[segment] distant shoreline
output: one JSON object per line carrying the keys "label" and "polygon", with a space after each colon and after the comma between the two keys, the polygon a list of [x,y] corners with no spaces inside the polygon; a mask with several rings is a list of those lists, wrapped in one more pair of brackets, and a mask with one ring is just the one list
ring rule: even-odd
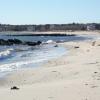
{"label": "distant shoreline", "polygon": [[28,31],[4,31],[0,32],[0,34],[9,35],[30,35],[37,34],[35,35],[39,34],[37,35],[42,34],[51,34],[49,35],[56,34],[54,35],[58,34],[61,35],[59,34],[63,35],[61,34],[68,35],[74,35],[87,34],[98,34],[99,33],[100,35],[100,31],[96,30],[94,31],[50,31],[38,32],[34,32],[30,31],[32,32]]}

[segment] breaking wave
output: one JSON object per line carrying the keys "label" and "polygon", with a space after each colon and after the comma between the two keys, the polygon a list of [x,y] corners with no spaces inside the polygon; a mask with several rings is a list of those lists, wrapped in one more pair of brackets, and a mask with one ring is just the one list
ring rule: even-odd
{"label": "breaking wave", "polygon": [[30,61],[23,61],[17,62],[6,64],[0,65],[0,72],[4,72],[13,71],[18,69],[24,66],[24,67],[28,65],[28,66],[34,63],[38,63],[44,61],[42,60],[47,60],[45,59],[38,59],[40,60]]}
{"label": "breaking wave", "polygon": [[8,49],[0,51],[0,59],[2,59],[7,58],[10,54],[11,56],[11,54],[14,49],[10,48],[11,49]]}

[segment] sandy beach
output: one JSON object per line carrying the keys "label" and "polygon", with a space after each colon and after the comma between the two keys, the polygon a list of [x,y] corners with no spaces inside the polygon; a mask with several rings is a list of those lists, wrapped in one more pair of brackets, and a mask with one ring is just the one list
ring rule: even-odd
{"label": "sandy beach", "polygon": [[42,32],[43,31],[39,32],[32,31],[34,32],[30,31],[8,31],[0,32],[0,34],[11,34],[9,35],[20,34],[18,35],[23,34],[78,34],[76,35],[85,34],[98,34],[99,33],[100,35],[100,31],[96,30],[98,31],[94,30],[96,31],[49,31],[45,32],[44,31]]}
{"label": "sandy beach", "polygon": [[[66,54],[61,57],[57,59],[53,59],[44,64],[40,67],[32,69],[18,71],[8,75],[8,76],[3,79],[0,80],[0,100],[99,100],[100,98],[100,40],[95,40],[97,41],[89,40],[91,41],[72,42],[68,42],[57,44],[60,45],[61,45],[65,47],[67,52],[67,48],[69,48],[69,50]],[[96,34],[100,35],[100,33],[98,32],[72,32],[75,34]],[[16,90],[11,90],[11,86],[12,88],[14,86],[16,86],[20,89]],[[68,32],[71,34],[73,33]]]}

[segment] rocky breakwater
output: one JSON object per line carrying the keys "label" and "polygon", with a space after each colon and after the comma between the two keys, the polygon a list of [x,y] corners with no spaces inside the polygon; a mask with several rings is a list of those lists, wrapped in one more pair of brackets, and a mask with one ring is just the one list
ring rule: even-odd
{"label": "rocky breakwater", "polygon": [[6,35],[7,36],[57,36],[55,37],[60,36],[77,36],[74,34],[68,34],[64,33],[66,34],[57,33],[53,33],[49,34],[51,33],[47,34],[43,33],[45,34],[12,34],[14,35],[10,34]]}
{"label": "rocky breakwater", "polygon": [[6,45],[6,46],[17,45],[23,45],[34,46],[39,45],[43,42],[40,41],[34,42],[25,41],[22,41],[18,39],[7,39],[9,40],[0,39],[0,44],[1,46]]}

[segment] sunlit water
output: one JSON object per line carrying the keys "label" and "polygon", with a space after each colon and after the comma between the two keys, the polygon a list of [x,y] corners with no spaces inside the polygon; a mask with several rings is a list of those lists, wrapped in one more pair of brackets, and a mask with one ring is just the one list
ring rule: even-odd
{"label": "sunlit water", "polygon": [[[63,47],[60,46],[56,47],[55,48],[55,44],[42,44],[39,46],[32,46],[34,47],[22,45],[6,46],[0,46],[0,75],[1,77],[7,73],[18,70],[25,68],[34,68],[39,67],[40,64],[53,58],[57,58],[65,54],[68,50],[67,50]],[[55,41],[56,42],[61,41],[59,42],[70,41],[79,41],[95,39],[100,39],[100,36],[89,35],[87,36],[82,35],[78,36],[56,36],[58,37],[54,36],[10,36],[0,35],[0,39],[6,39],[4,40],[11,39],[19,39],[23,41],[43,41],[41,42],[45,43],[49,40]]]}

